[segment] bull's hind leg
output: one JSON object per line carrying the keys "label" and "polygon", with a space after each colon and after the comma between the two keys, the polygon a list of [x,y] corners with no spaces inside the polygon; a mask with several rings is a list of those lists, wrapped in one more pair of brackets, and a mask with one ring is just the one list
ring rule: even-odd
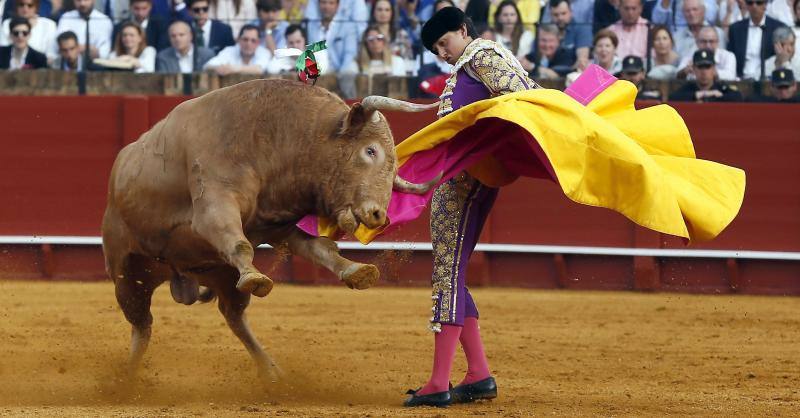
{"label": "bull's hind leg", "polygon": [[328,269],[337,275],[348,287],[356,289],[366,289],[374,285],[380,275],[378,269],[373,265],[354,262],[343,257],[339,253],[338,247],[334,241],[326,237],[315,237],[308,234],[293,225],[285,238],[291,252],[307,259]]}
{"label": "bull's hind leg", "polygon": [[148,257],[130,254],[123,264],[123,269],[115,278],[115,294],[119,305],[126,319],[132,326],[129,362],[129,371],[132,375],[138,370],[148,346],[151,335],[151,328],[153,319],[150,310],[152,294],[154,290],[163,280],[155,277],[156,272],[162,269],[157,263]]}
{"label": "bull's hind leg", "polygon": [[246,321],[245,310],[249,304],[250,294],[240,292],[234,285],[237,274],[235,269],[228,267],[221,267],[204,274],[210,284],[214,285],[217,291],[219,300],[218,305],[221,312],[230,328],[243,344],[257,365],[259,377],[265,381],[276,381],[281,373],[280,369],[271,357],[263,348],[250,329]]}

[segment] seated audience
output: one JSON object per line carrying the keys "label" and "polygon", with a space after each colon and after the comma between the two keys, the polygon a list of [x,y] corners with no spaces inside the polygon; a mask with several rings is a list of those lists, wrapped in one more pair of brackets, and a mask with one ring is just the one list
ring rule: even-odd
{"label": "seated audience", "polygon": [[730,86],[718,80],[716,70],[714,58],[714,51],[707,49],[700,49],[694,53],[692,65],[694,70],[695,80],[687,82],[684,86],[670,95],[668,100],[675,101],[714,102],[723,102],[742,101],[742,96],[735,86]]}
{"label": "seated audience", "polygon": [[156,58],[156,71],[162,73],[190,73],[202,71],[204,65],[215,55],[211,49],[203,47],[194,47],[193,34],[190,25],[183,21],[177,20],[171,24],[168,30],[170,38],[171,47],[159,52]]}
{"label": "seated audience", "polygon": [[[57,55],[57,45],[56,43],[57,31],[56,23],[50,19],[38,16],[40,2],[37,0],[5,0],[10,3],[14,2],[14,8],[16,16],[26,18],[31,26],[31,32],[29,36],[28,43],[29,47],[45,54],[49,60],[53,60]],[[11,44],[12,40],[10,34],[10,18],[3,21],[2,28],[0,31],[0,46],[6,46]]]}
{"label": "seated audience", "polygon": [[675,78],[680,57],[674,49],[674,44],[672,36],[668,28],[663,25],[654,25],[651,30],[651,43],[652,47],[650,68],[647,74],[647,78],[662,80],[669,80]]}
{"label": "seated audience", "polygon": [[371,26],[367,28],[362,41],[358,59],[360,72],[367,75],[373,75],[384,74],[394,76],[407,76],[405,63],[402,58],[391,53],[391,51],[387,46],[387,36],[383,34],[377,26]]}
{"label": "seated audience", "polygon": [[[94,4],[94,0],[74,0],[75,10],[64,13],[58,21],[57,30],[59,34],[68,31],[72,31],[77,37],[82,53],[85,48],[89,48],[89,54],[90,58],[105,58],[109,55],[111,48],[111,38],[113,30],[113,24],[109,17],[95,9]],[[89,37],[87,46],[87,33]]]}
{"label": "seated audience", "polygon": [[0,69],[9,70],[34,69],[47,68],[47,57],[42,53],[30,47],[28,43],[28,39],[31,33],[31,26],[27,19],[22,17],[14,17],[10,19],[10,33],[12,44],[7,46],[0,47]]}
{"label": "seated audience", "polygon": [[113,39],[116,40],[119,32],[125,22],[134,22],[140,26],[145,34],[147,45],[152,47],[159,51],[169,47],[168,25],[168,21],[160,15],[152,13],[153,7],[153,0],[130,0],[130,15],[128,19],[123,20],[114,27]]}
{"label": "seated audience", "polygon": [[629,81],[635,85],[637,89],[637,99],[654,100],[661,100],[661,93],[656,90],[644,90],[644,82],[645,76],[643,60],[637,56],[629,55],[622,60],[622,70],[620,74],[621,79]]}
{"label": "seated audience", "polygon": [[141,27],[136,23],[132,21],[126,21],[121,24],[114,44],[114,48],[109,57],[109,61],[130,65],[135,73],[151,73],[155,71],[155,65],[157,50],[151,46],[148,46]]}
{"label": "seated audience", "polygon": [[251,25],[244,25],[241,30],[237,41],[237,45],[227,47],[205,64],[204,69],[213,71],[219,75],[226,75],[235,73],[246,74],[251,74],[278,73],[278,67],[273,65],[272,54],[265,48],[260,45],[260,40],[257,26]]}
{"label": "seated audience", "polygon": [[636,56],[641,58],[645,58],[647,54],[647,46],[649,27],[649,22],[642,17],[642,0],[621,0],[619,4],[620,20],[607,28],[615,33],[618,39],[619,45],[616,52],[619,57]]}
{"label": "seated audience", "polygon": [[286,48],[286,43],[285,32],[290,23],[284,20],[280,20],[281,4],[281,0],[258,0],[256,4],[258,19],[250,23],[258,27],[261,41],[261,46],[265,47],[269,52],[274,54],[274,51],[279,48]]}
{"label": "seated audience", "polygon": [[[788,69],[792,70],[794,74],[800,74],[800,55],[796,50],[796,36],[792,29],[785,27],[778,27],[773,34],[773,44],[776,53],[765,61],[765,73],[772,74],[775,69]],[[778,2],[783,0],[774,0]]]}
{"label": "seated audience", "polygon": [[522,21],[519,10],[513,0],[503,0],[498,6],[494,15],[495,26],[494,27],[498,43],[502,45],[516,56],[521,59],[526,55],[531,52],[534,38],[533,33],[525,28]]}
{"label": "seated audience", "polygon": [[221,21],[209,18],[209,0],[189,0],[189,8],[192,19],[193,42],[195,47],[205,47],[211,49],[216,54],[220,52],[223,48],[234,45],[235,43],[231,26]]}
{"label": "seated audience", "polygon": [[534,51],[522,58],[520,62],[525,70],[529,72],[532,78],[537,79],[556,79],[562,77],[573,70],[575,63],[575,56],[574,52],[561,48],[558,35],[559,31],[556,25],[548,24],[540,26],[535,48]]}
{"label": "seated audience", "polygon": [[75,72],[84,71],[85,67],[83,61],[84,57],[81,53],[76,34],[70,31],[59,34],[57,38],[58,51],[58,55],[50,67],[58,70]]}

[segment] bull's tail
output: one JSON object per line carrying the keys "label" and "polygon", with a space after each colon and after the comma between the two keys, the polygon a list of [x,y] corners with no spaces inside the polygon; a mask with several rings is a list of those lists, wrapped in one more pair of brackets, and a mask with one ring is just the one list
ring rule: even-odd
{"label": "bull's tail", "polygon": [[202,303],[206,303],[213,302],[216,298],[217,297],[214,291],[210,288],[201,286],[201,288],[198,296],[198,300]]}

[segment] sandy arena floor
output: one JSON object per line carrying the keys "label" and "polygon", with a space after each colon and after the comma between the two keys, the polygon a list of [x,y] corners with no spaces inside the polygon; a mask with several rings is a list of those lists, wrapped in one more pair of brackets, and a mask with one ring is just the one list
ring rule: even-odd
{"label": "sandy arena floor", "polygon": [[[433,337],[425,329],[430,307],[428,289],[378,288],[360,292],[342,288],[298,287],[279,284],[266,300],[256,300],[249,309],[251,326],[287,373],[283,382],[265,389],[258,385],[249,356],[225,325],[214,305],[183,306],[172,302],[166,285],[158,290],[154,299],[154,334],[144,369],[134,383],[121,382],[118,371],[126,359],[130,330],[115,302],[112,283],[61,283],[0,281],[0,416],[472,416],[596,415],[611,416],[719,415],[737,416],[798,415],[800,406],[800,298],[518,290],[514,289],[475,289],[487,351],[500,388],[500,397],[492,402],[440,409],[405,409],[399,406],[407,389],[422,384],[429,374]],[[466,369],[460,350],[452,378],[457,383]]]}

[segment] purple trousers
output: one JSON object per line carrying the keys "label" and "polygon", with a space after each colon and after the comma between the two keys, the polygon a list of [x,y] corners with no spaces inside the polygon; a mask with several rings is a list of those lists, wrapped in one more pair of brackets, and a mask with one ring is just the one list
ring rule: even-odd
{"label": "purple trousers", "polygon": [[462,326],[465,317],[478,317],[478,310],[466,286],[466,275],[467,265],[498,192],[498,189],[485,186],[464,172],[444,183],[434,192],[431,204],[431,240],[433,245],[434,267],[432,278],[433,291],[432,295],[433,303],[430,329],[436,332],[440,330],[442,324]]}

